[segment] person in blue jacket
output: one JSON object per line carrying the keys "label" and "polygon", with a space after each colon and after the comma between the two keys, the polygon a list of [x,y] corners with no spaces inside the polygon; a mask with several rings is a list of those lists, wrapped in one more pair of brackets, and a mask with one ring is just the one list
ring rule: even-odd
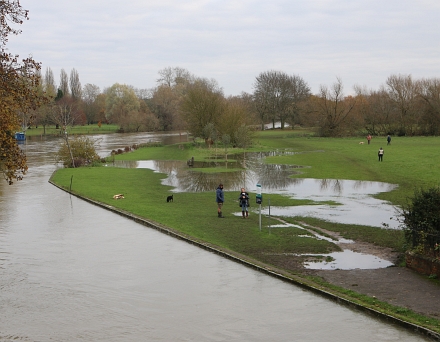
{"label": "person in blue jacket", "polygon": [[222,208],[224,201],[224,195],[223,188],[223,184],[219,184],[218,188],[216,190],[216,200],[218,208],[218,217],[220,218],[224,218],[224,216],[222,214]]}

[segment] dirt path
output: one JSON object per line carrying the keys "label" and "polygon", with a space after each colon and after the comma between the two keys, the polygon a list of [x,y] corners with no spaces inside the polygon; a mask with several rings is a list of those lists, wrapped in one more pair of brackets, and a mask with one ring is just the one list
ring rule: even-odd
{"label": "dirt path", "polygon": [[[373,297],[385,302],[402,307],[408,308],[416,312],[439,319],[440,319],[440,282],[432,280],[413,271],[407,268],[394,266],[386,268],[367,270],[356,269],[354,270],[317,270],[307,271],[307,273],[319,276],[329,283],[363,294]],[[348,249],[361,253],[370,254],[389,261],[396,265],[399,254],[388,248],[383,248],[367,243],[354,241],[350,243],[340,243],[341,248]],[[322,231],[336,238],[340,238],[337,233],[318,228]]]}
{"label": "dirt path", "polygon": [[[440,319],[440,283],[429,279],[407,268],[406,267],[391,267],[369,270],[316,270],[311,272],[332,284],[355,291],[394,305],[404,307],[425,315]],[[388,248],[379,247],[375,245],[363,242],[354,242],[339,244],[343,249],[349,249],[360,253],[371,254],[396,264],[398,260],[399,254]],[[324,231],[330,235],[339,238],[338,234],[328,231]]]}
{"label": "dirt path", "polygon": [[408,308],[416,312],[439,319],[440,319],[440,286],[426,277],[420,275],[404,267],[390,267],[388,268],[369,270],[336,270],[324,271],[320,270],[313,272],[330,283],[363,294],[373,297],[385,302],[402,307]]}

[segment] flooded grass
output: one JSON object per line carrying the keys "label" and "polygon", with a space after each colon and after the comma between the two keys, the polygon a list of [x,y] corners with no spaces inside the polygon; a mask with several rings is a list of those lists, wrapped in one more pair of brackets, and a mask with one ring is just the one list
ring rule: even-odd
{"label": "flooded grass", "polygon": [[[164,183],[165,175],[146,169],[89,168],[91,169],[60,170],[54,176],[53,180],[67,189],[72,175],[74,176],[73,191],[83,195],[131,212],[163,224],[201,241],[218,246],[295,274],[301,267],[306,255],[313,255],[330,264],[334,254],[343,250],[329,239],[317,239],[299,227],[275,227],[274,219],[263,216],[263,230],[258,229],[258,218],[252,205],[249,220],[237,217],[239,210],[236,199],[242,180],[229,183],[224,209],[225,219],[217,219],[213,185],[222,180],[218,169],[214,173],[209,168],[191,171],[200,178],[186,187],[192,191],[174,191],[174,202],[166,204],[165,200],[167,195],[174,190],[173,183]],[[286,168],[279,173],[279,179],[272,173],[278,169],[268,167],[267,179],[284,180],[286,184],[301,183],[303,177],[329,179],[333,176],[338,179],[347,178],[363,180],[393,181],[401,186],[389,193],[385,191],[373,196],[392,199],[396,203],[402,203],[402,196],[417,184],[427,184],[433,180],[431,173],[418,173],[416,182],[414,167],[405,179],[405,169],[395,160],[385,167],[371,162],[375,157],[375,151],[360,151],[355,139],[328,139],[306,138],[302,140],[295,136],[270,135],[275,141],[265,140],[265,148],[284,146],[285,156],[268,156],[266,160],[280,157]],[[283,218],[292,224],[302,223],[338,233],[345,238],[367,242],[401,251],[403,247],[403,232],[396,229],[386,229],[364,225],[345,224],[297,215]],[[193,156],[201,160],[209,160],[209,153],[193,146],[167,146],[150,148],[121,157],[135,161],[140,159],[177,160],[184,162]],[[422,323],[426,317],[406,312],[400,312],[398,308],[329,284],[313,277],[314,282],[348,299],[407,320],[417,322],[424,326],[438,323]],[[292,198],[285,192],[269,194],[271,201],[282,206],[296,206],[299,200],[317,202],[311,199]],[[282,172],[290,171],[299,165],[310,166],[299,173],[286,178]],[[116,193],[124,193],[126,199],[115,202],[111,197]],[[328,204],[341,206],[339,201],[321,198]],[[401,157],[410,158],[407,146]],[[179,176],[170,168],[170,174],[175,178]],[[419,169],[424,170],[427,164],[422,162]],[[302,150],[312,152],[308,153],[290,153]],[[408,164],[414,166],[413,156]],[[179,182],[186,184],[183,177]],[[205,186],[212,186],[208,192]],[[240,169],[231,173],[244,171]]]}
{"label": "flooded grass", "polygon": [[[297,228],[292,228],[268,232],[260,232],[258,226],[258,217],[252,210],[249,219],[244,220],[236,217],[235,213],[240,211],[237,200],[239,194],[235,192],[225,192],[226,201],[223,210],[226,218],[219,221],[217,217],[214,191],[204,192],[174,193],[174,202],[166,203],[165,199],[172,187],[162,185],[161,181],[165,176],[147,169],[95,168],[82,168],[78,169],[61,169],[53,176],[53,181],[68,189],[72,175],[73,177],[72,191],[150,219],[210,243],[218,245],[243,254],[249,254],[257,258],[264,252],[289,253],[293,251],[297,252],[324,253],[341,250],[338,246],[328,241],[308,239],[298,237],[305,232]],[[272,198],[291,204],[295,201],[275,194]],[[126,199],[116,201],[111,197],[118,193],[123,193]],[[251,204],[251,210],[255,209]]]}
{"label": "flooded grass", "polygon": [[402,230],[390,229],[382,229],[374,227],[346,224],[336,223],[309,217],[283,217],[284,220],[293,224],[297,224],[304,223],[312,227],[320,227],[315,229],[319,232],[319,228],[339,233],[343,238],[370,243],[382,247],[392,248],[394,250],[400,252],[404,252],[404,242],[405,244],[404,233]]}

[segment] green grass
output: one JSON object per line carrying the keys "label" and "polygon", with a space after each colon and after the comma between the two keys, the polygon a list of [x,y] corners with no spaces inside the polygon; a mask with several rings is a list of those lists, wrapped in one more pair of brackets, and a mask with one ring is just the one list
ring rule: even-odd
{"label": "green grass", "polygon": [[[328,242],[312,239],[303,239],[297,236],[304,234],[304,230],[295,228],[271,230],[271,234],[260,234],[257,215],[251,213],[249,219],[245,220],[234,217],[233,213],[241,211],[236,200],[237,194],[226,192],[226,200],[223,210],[226,219],[218,220],[214,192],[184,193],[174,193],[174,202],[166,203],[165,199],[171,187],[160,185],[160,180],[166,176],[147,169],[125,169],[101,167],[95,168],[63,169],[56,172],[51,180],[67,189],[70,187],[70,180],[73,175],[72,192],[102,202],[147,218],[204,241],[244,254],[251,255],[258,259],[262,253],[290,253],[294,252],[323,253],[340,250],[338,246]],[[285,205],[292,205],[302,203],[279,195],[273,195],[270,200]],[[124,193],[125,200],[114,200],[112,196],[119,193]]]}
{"label": "green grass", "polygon": [[[274,130],[257,133],[254,146],[245,150],[246,152],[269,151],[277,150],[297,152],[296,154],[270,157],[266,158],[267,163],[307,166],[301,170],[301,174],[291,177],[325,179],[344,179],[383,182],[400,185],[395,191],[379,193],[376,197],[400,206],[404,205],[417,187],[427,187],[439,185],[438,168],[440,161],[440,137],[393,137],[392,145],[386,146],[386,137],[373,138],[370,145],[358,143],[365,139],[355,138],[323,138],[308,136],[302,131],[286,131]],[[206,161],[216,155],[223,160],[224,156],[224,149],[206,149],[203,144],[184,143],[184,144],[140,149],[132,153],[118,155],[115,159],[128,160],[187,160],[194,156],[196,160]],[[232,170],[221,166],[213,169],[206,168],[199,171],[206,172],[227,172]],[[377,162],[377,150],[381,147],[385,149],[384,162]],[[227,152],[231,156],[235,153],[242,153],[244,149],[231,149]]]}
{"label": "green grass", "polygon": [[[146,169],[128,169],[104,167],[59,170],[52,176],[52,181],[68,190],[73,175],[72,192],[111,205],[157,222],[194,238],[282,270],[292,277],[300,277],[304,281],[366,306],[440,332],[440,321],[415,314],[409,310],[391,306],[366,296],[327,284],[318,279],[307,279],[286,263],[294,258],[284,254],[324,254],[341,249],[334,242],[298,237],[309,233],[301,229],[293,227],[267,229],[278,222],[273,218],[263,217],[263,228],[259,231],[258,216],[253,211],[246,221],[232,214],[239,212],[236,192],[226,192],[224,209],[225,219],[218,219],[214,191],[193,193],[174,193],[174,202],[166,203],[166,198],[172,188],[160,184],[165,175]],[[309,133],[277,130],[261,132],[256,136],[256,145],[245,151],[260,151],[287,150],[299,153],[291,155],[267,158],[266,162],[308,166],[299,177],[326,179],[346,179],[387,182],[399,185],[399,189],[377,196],[398,205],[406,203],[407,197],[412,195],[415,187],[438,185],[438,167],[440,160],[438,149],[440,137],[393,138],[392,146],[386,146],[385,137],[372,139],[371,145],[359,145],[360,138],[316,138]],[[338,224],[306,217],[283,218],[289,222],[311,226],[337,232],[347,239],[368,242],[402,251],[404,245],[402,231],[363,226]],[[149,147],[114,157],[123,160],[187,160],[194,156],[196,160],[207,160],[215,154],[215,149],[206,149],[201,145],[187,143],[178,145]],[[271,195],[271,206],[286,206],[312,204],[317,202],[294,200],[283,195]],[[377,160],[377,150],[382,146],[385,151],[384,161],[380,164]],[[224,167],[199,170],[205,172],[224,172]],[[112,196],[119,193],[126,195],[124,200],[113,200]],[[228,149],[229,154],[244,151],[239,149]],[[217,149],[219,157],[225,150]]]}
{"label": "green grass", "polygon": [[[301,153],[291,155],[266,158],[268,163],[309,166],[301,170],[303,173],[294,177],[325,179],[344,179],[385,182],[399,185],[399,188],[391,192],[381,193],[375,197],[386,200],[398,205],[405,205],[408,197],[412,196],[416,187],[427,187],[439,185],[438,169],[440,162],[439,148],[440,144],[440,137],[393,137],[392,145],[386,146],[386,137],[373,138],[370,145],[358,145],[364,139],[354,138],[325,138],[311,137],[305,138],[293,136],[289,137],[279,134],[262,132],[259,136],[258,141],[264,148],[285,149]],[[380,147],[384,148],[384,162],[378,162],[377,152]]]}
{"label": "green grass", "polygon": [[404,252],[404,234],[402,230],[392,229],[379,229],[375,227],[356,225],[336,223],[309,217],[284,217],[283,219],[287,222],[298,224],[304,223],[308,226],[317,227],[327,230],[339,233],[344,238],[357,241],[361,241],[371,243],[381,247],[387,247],[399,252]]}

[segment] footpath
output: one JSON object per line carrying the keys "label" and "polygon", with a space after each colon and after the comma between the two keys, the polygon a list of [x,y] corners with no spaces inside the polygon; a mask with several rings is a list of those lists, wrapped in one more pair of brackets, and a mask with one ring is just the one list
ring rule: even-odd
{"label": "footpath", "polygon": [[440,284],[405,267],[389,267],[387,268],[368,270],[344,270],[316,271],[315,274],[321,277],[326,281],[332,284],[369,296],[396,306],[410,309],[415,312],[438,319],[440,319]]}

